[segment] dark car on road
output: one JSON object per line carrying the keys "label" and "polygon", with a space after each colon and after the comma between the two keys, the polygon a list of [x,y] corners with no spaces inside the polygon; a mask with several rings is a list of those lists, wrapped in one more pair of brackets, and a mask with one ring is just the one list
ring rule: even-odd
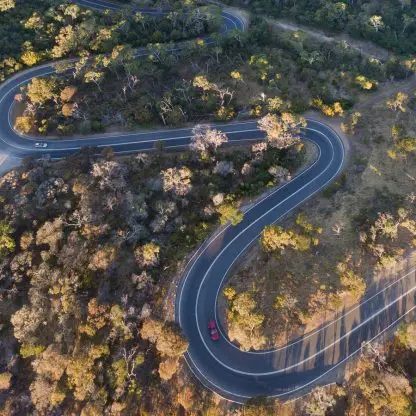
{"label": "dark car on road", "polygon": [[208,327],[211,339],[214,341],[218,341],[219,339],[220,338],[218,329],[215,321],[213,320],[212,320],[208,322]]}

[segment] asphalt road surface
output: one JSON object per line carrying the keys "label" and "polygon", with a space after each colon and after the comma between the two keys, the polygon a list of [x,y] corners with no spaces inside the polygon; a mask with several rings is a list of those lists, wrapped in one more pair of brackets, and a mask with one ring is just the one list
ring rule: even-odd
{"label": "asphalt road surface", "polygon": [[[362,344],[390,331],[406,315],[414,310],[415,300],[416,278],[414,269],[392,281],[389,285],[371,288],[365,300],[354,308],[344,311],[332,322],[276,350],[256,352],[243,352],[228,340],[220,324],[221,338],[217,343],[210,339],[207,326],[208,320],[217,319],[217,300],[232,265],[258,238],[264,226],[276,222],[333,181],[341,170],[345,160],[345,152],[343,142],[331,128],[317,121],[308,120],[307,128],[301,134],[319,148],[318,156],[315,162],[282,187],[276,189],[246,212],[243,221],[236,226],[227,226],[201,246],[188,266],[185,276],[178,288],[176,303],[176,317],[191,344],[185,358],[196,377],[206,386],[228,399],[241,403],[254,396],[271,396],[286,399],[297,397],[318,384],[325,384],[337,379],[346,361],[360,350]],[[60,158],[89,146],[100,148],[111,146],[117,154],[152,150],[157,141],[162,140],[166,149],[180,148],[189,145],[191,129],[164,130],[55,140],[47,139],[48,147],[44,149],[35,149],[34,144],[38,139],[19,134],[13,129],[12,114],[15,94],[34,77],[47,76],[55,73],[53,64],[46,64],[19,73],[11,77],[0,86],[0,153],[14,158],[26,156]],[[260,139],[264,136],[257,128],[256,120],[215,126],[227,134],[231,143]],[[245,30],[244,22],[237,16],[224,11],[221,34],[234,29]],[[104,0],[79,0],[79,4],[100,9],[119,7]],[[149,53],[145,48],[137,50],[137,56],[144,56]],[[159,14],[163,12],[146,9],[144,13]],[[213,41],[205,37],[207,44]]]}

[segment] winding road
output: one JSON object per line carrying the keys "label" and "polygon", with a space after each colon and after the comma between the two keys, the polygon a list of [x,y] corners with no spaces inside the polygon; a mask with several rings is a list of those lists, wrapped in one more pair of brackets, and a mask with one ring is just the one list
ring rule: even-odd
{"label": "winding road", "polygon": [[[289,182],[273,191],[247,211],[242,222],[235,226],[228,225],[203,244],[192,258],[186,270],[185,276],[178,288],[176,300],[176,317],[190,343],[185,358],[196,377],[206,386],[229,400],[243,402],[253,396],[271,396],[286,399],[297,397],[318,384],[325,384],[340,378],[344,363],[360,350],[361,344],[389,331],[406,315],[415,309],[416,278],[414,268],[387,286],[372,288],[362,303],[341,313],[337,319],[287,345],[271,351],[243,352],[227,339],[223,328],[219,327],[223,337],[217,343],[210,340],[206,322],[216,318],[218,296],[231,267],[258,238],[264,226],[276,222],[325,187],[340,173],[345,161],[345,151],[343,142],[334,130],[318,121],[309,119],[302,133],[304,138],[313,142],[319,150],[317,160]],[[0,87],[0,151],[16,157],[27,156],[61,158],[86,146],[103,147],[111,146],[117,154],[152,150],[156,141],[163,140],[166,149],[188,146],[192,132],[190,128],[53,140],[47,140],[47,149],[34,149],[35,138],[19,134],[13,129],[12,114],[14,98],[20,87],[28,83],[32,78],[54,74],[54,64],[50,63],[23,71],[5,81]],[[230,142],[237,142],[260,139],[264,136],[257,128],[257,121],[246,121],[215,126],[227,134]],[[245,24],[237,15],[223,11],[222,34],[234,29],[245,30]],[[119,7],[104,0],[79,0],[80,5],[102,9]],[[145,56],[149,52],[144,48],[138,50],[137,56]],[[162,12],[146,9],[144,13],[158,14]],[[212,40],[208,37],[204,39],[208,44]]]}

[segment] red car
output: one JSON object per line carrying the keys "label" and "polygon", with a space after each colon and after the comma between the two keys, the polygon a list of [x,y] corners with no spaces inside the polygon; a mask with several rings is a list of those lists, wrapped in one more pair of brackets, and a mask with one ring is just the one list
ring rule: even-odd
{"label": "red car", "polygon": [[214,341],[218,341],[219,339],[220,338],[218,329],[216,324],[214,320],[212,320],[208,322],[208,327],[210,334],[211,339]]}

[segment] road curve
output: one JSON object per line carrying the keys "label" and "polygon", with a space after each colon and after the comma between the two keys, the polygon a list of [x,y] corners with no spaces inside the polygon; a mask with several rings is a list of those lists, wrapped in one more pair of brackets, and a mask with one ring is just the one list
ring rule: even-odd
{"label": "road curve", "polygon": [[[341,139],[331,128],[317,121],[308,120],[307,126],[301,134],[316,145],[319,151],[316,161],[284,186],[277,188],[247,211],[242,222],[236,226],[227,226],[206,242],[194,255],[178,288],[176,300],[176,317],[190,343],[185,359],[196,376],[204,385],[230,400],[242,402],[253,396],[271,396],[285,399],[296,397],[316,384],[334,380],[341,365],[359,350],[362,342],[370,340],[391,329],[404,316],[414,310],[415,272],[412,270],[384,288],[375,288],[360,305],[343,312],[337,319],[289,344],[275,350],[256,352],[242,352],[226,338],[224,329],[220,327],[223,336],[218,343],[211,342],[207,329],[207,321],[217,318],[217,299],[230,269],[234,263],[258,237],[264,226],[276,222],[323,188],[339,174],[345,160],[345,151]],[[0,86],[0,150],[14,156],[27,156],[61,158],[86,146],[103,147],[111,146],[117,154],[151,150],[156,142],[162,139],[167,149],[188,146],[192,132],[190,128],[53,140],[47,140],[48,149],[34,149],[35,138],[18,134],[13,128],[11,114],[15,94],[34,77],[47,76],[56,73],[51,63],[23,71],[10,78]],[[246,121],[215,126],[227,134],[230,142],[261,139],[263,135],[257,128],[257,121]],[[223,11],[224,24],[221,33],[235,29],[244,30],[244,24],[239,17]],[[101,9],[119,7],[104,0],[78,0],[80,5]],[[147,55],[145,48],[137,50],[137,56]],[[147,9],[142,12],[156,14],[162,12]],[[206,42],[212,42],[208,36]]]}
{"label": "road curve", "polygon": [[[185,359],[196,376],[203,384],[229,400],[241,403],[252,397],[261,396],[275,397],[285,400],[298,397],[316,385],[337,381],[342,375],[342,366],[346,360],[360,351],[362,343],[370,341],[391,329],[405,316],[415,309],[416,276],[414,268],[384,288],[373,287],[360,304],[343,312],[338,318],[318,329],[274,350],[254,352],[243,352],[229,340],[217,317],[219,294],[225,283],[232,266],[253,242],[257,241],[264,227],[279,220],[331,182],[339,173],[344,161],[345,153],[342,141],[334,131],[320,122],[309,120],[303,136],[314,143],[320,151],[316,161],[287,184],[275,190],[248,210],[242,222],[236,226],[230,225],[214,236],[199,249],[189,263],[183,280],[179,285],[176,302],[177,319],[190,343]],[[219,342],[213,342],[210,338],[206,323],[215,318],[222,336]]]}

